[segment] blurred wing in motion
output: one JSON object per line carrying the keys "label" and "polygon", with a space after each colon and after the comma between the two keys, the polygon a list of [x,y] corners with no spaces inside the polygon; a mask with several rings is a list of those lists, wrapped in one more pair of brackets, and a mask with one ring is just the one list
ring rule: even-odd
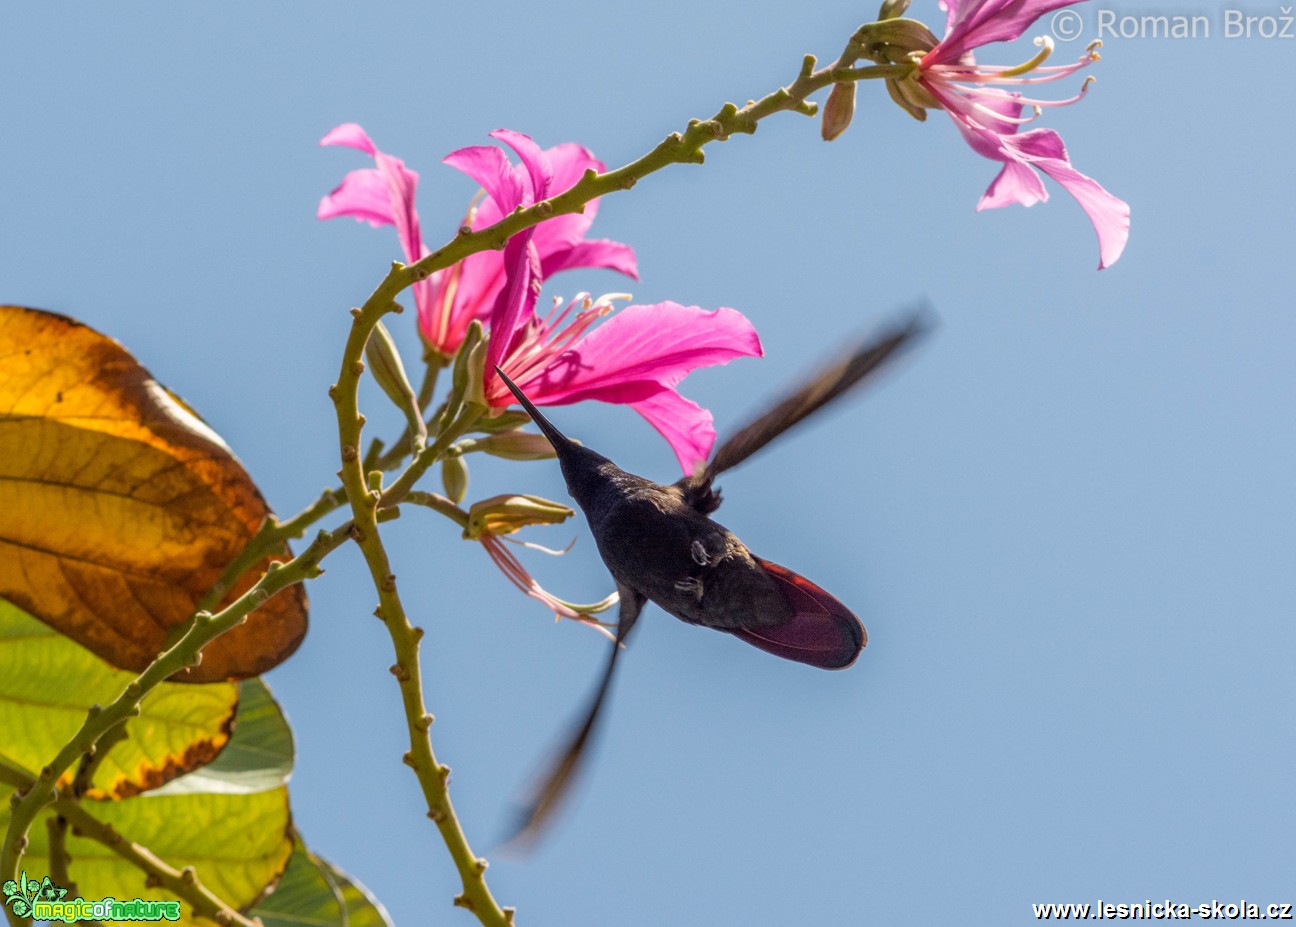
{"label": "blurred wing in motion", "polygon": [[829,403],[846,393],[876,370],[894,353],[930,328],[925,312],[917,312],[901,325],[865,340],[852,353],[830,366],[776,405],[730,437],[717,451],[698,479],[700,484],[706,486],[719,474],[737,465],[770,442]]}
{"label": "blurred wing in motion", "polygon": [[618,583],[620,606],[616,636],[602,679],[592,698],[583,723],[578,727],[535,790],[525,809],[521,812],[507,844],[523,850],[533,844],[569,792],[579,770],[584,752],[594,732],[616,668],[619,654],[646,601],[645,597]]}

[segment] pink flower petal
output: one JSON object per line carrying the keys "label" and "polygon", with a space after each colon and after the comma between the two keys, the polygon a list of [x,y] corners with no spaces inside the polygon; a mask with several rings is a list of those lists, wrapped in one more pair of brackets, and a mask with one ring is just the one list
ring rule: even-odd
{"label": "pink flower petal", "polygon": [[529,136],[507,129],[497,129],[489,134],[511,147],[518,155],[528,173],[531,183],[531,197],[527,204],[533,203],[549,197],[554,177],[554,169],[547,156]]}
{"label": "pink flower petal", "polygon": [[924,64],[946,63],[955,61],[974,49],[993,42],[1015,40],[1043,15],[1054,10],[1074,4],[1082,0],[954,0],[949,0],[947,5],[949,13],[947,34],[933,51],[924,60]]}
{"label": "pink flower petal", "polygon": [[1000,207],[1015,203],[1027,206],[1049,199],[1035,168],[1049,175],[1074,197],[1087,214],[1097,234],[1100,248],[1099,270],[1110,267],[1121,255],[1129,236],[1130,213],[1128,204],[1111,194],[1095,181],[1072,168],[1062,137],[1051,129],[1038,129],[1023,133],[1000,133],[971,121],[965,110],[946,107],[947,111],[971,147],[985,158],[1002,162],[1005,166],[990,185],[977,206],[978,210]]}
{"label": "pink flower petal", "polygon": [[1017,204],[1028,207],[1048,200],[1048,194],[1039,175],[1028,165],[1011,161],[1006,163],[1001,171],[992,182],[976,207],[977,211]]}
{"label": "pink flower petal", "polygon": [[611,317],[562,354],[539,375],[522,384],[535,403],[562,404],[588,399],[616,402],[638,401],[645,398],[645,384],[674,388],[692,369],[726,363],[740,356],[763,356],[760,340],[750,322],[738,311],[724,307],[713,312],[665,301],[655,305],[630,306]]}
{"label": "pink flower petal", "polygon": [[414,262],[424,256],[425,250],[422,242],[419,219],[415,206],[418,178],[418,174],[406,168],[400,159],[375,151],[374,156],[378,171],[387,182],[394,221],[402,247],[409,262]]}
{"label": "pink flower petal", "polygon": [[[525,202],[526,194],[524,187],[504,152],[495,146],[470,146],[453,151],[443,159],[444,163],[459,170],[474,179],[494,202],[499,211],[496,220]],[[476,228],[494,223],[482,221]]]}
{"label": "pink flower petal", "polygon": [[537,249],[541,256],[542,275],[546,278],[560,271],[575,268],[602,268],[616,271],[636,280],[638,279],[637,260],[632,248],[622,243],[604,240],[580,241],[566,248],[546,251],[537,244]]}
{"label": "pink flower petal", "polygon": [[323,219],[346,215],[377,225],[390,223],[395,225],[407,260],[413,262],[424,255],[415,203],[418,174],[407,168],[401,160],[379,151],[361,127],[353,122],[335,128],[320,143],[327,145],[340,145],[364,151],[374,158],[376,169],[354,171],[348,174],[341,185],[321,200],[316,216]]}
{"label": "pink flower petal", "polygon": [[366,221],[375,226],[388,225],[394,222],[387,182],[376,169],[368,168],[353,171],[347,174],[340,185],[320,200],[316,218],[322,219],[349,216],[361,221]]}
{"label": "pink flower petal", "polygon": [[344,146],[357,149],[371,155],[377,150],[362,127],[355,123],[344,123],[333,129],[322,138],[319,144],[323,146]]}
{"label": "pink flower petal", "polygon": [[1055,180],[1074,197],[1087,214],[1096,232],[1100,248],[1100,270],[1111,266],[1121,255],[1128,240],[1130,224],[1130,209],[1128,204],[1111,194],[1095,181],[1077,171],[1066,161],[1048,159],[1036,162],[1036,166]]}
{"label": "pink flower petal", "polygon": [[487,350],[485,377],[488,383],[494,376],[494,369],[511,350],[519,328],[526,320],[533,317],[540,288],[539,259],[531,242],[534,226],[510,238],[505,247],[503,260],[508,282],[500,293],[491,312],[489,328],[491,335]]}
{"label": "pink flower petal", "polygon": [[716,436],[711,413],[671,389],[663,389],[648,398],[628,404],[648,421],[667,441],[675,453],[685,475],[691,475],[706,461],[714,444]]}

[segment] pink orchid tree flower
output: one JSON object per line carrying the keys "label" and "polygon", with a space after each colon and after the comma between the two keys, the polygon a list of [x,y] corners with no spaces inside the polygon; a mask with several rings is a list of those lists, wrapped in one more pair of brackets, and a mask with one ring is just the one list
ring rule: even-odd
{"label": "pink orchid tree flower", "polygon": [[[563,309],[559,300],[544,319],[534,310],[546,272],[545,222],[511,237],[503,252],[506,286],[499,292],[489,319],[490,338],[484,376],[484,393],[491,408],[504,409],[515,400],[494,370],[498,364],[537,405],[556,405],[590,400],[630,405],[669,442],[686,474],[707,458],[716,437],[709,412],[676,392],[676,387],[692,369],[726,363],[739,356],[761,356],[764,352],[752,324],[738,311],[726,308],[709,311],[672,302],[629,306],[595,328],[593,323],[612,312],[612,295],[595,300],[582,293]],[[499,147],[475,146],[455,151],[444,160],[478,180],[499,216],[546,198],[564,181],[555,164],[528,136],[501,129],[490,134],[514,149],[526,171],[518,171]]]}
{"label": "pink orchid tree flower", "polygon": [[[979,154],[1004,165],[979,201],[978,210],[1018,203],[1028,207],[1049,197],[1037,170],[1052,178],[1074,197],[1087,214],[1097,234],[1100,253],[1099,270],[1110,266],[1120,257],[1129,236],[1130,206],[1073,167],[1059,133],[1049,129],[1019,130],[1039,116],[1044,108],[1070,105],[1082,99],[1092,78],[1087,79],[1075,96],[1062,100],[1040,100],[1008,87],[1029,87],[1066,78],[1098,59],[1096,41],[1076,63],[1060,66],[1041,66],[1053,50],[1052,40],[1043,35],[1035,41],[1042,51],[1026,63],[1013,67],[978,65],[972,52],[987,43],[1017,40],[1041,15],[1082,0],[944,0],[941,5],[947,12],[947,33],[935,46],[912,55],[918,67],[904,79],[888,82],[899,104],[921,118],[922,108],[941,108],[948,113],[969,145]],[[1021,116],[1026,108],[1033,110],[1029,117]]]}
{"label": "pink orchid tree flower", "polygon": [[[322,220],[346,215],[373,225],[395,225],[407,262],[415,262],[430,253],[422,241],[415,199],[419,174],[406,167],[403,161],[379,150],[360,126],[349,122],[332,130],[319,142],[323,146],[339,145],[359,150],[373,157],[376,167],[351,171],[337,188],[321,200],[317,215]],[[413,286],[420,333],[426,345],[448,357],[456,353],[471,320],[487,318],[505,282],[503,254],[487,249],[438,272]],[[534,240],[544,275],[581,267],[610,269],[638,279],[634,250],[618,242],[585,239],[599,207],[597,199],[587,204],[582,214],[556,216],[535,229]],[[586,149],[576,144],[563,144],[543,152],[554,168],[553,193],[565,192],[588,170],[602,171],[605,166]],[[494,199],[470,208],[462,224],[477,230],[492,225],[504,217]],[[521,191],[527,188],[520,176],[499,180]],[[523,167],[505,168],[521,175]]]}

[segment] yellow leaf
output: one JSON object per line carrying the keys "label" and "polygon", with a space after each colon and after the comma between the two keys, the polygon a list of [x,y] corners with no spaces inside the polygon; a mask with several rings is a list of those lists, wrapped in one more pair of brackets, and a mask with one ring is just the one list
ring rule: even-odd
{"label": "yellow leaf", "polygon": [[[185,620],[270,513],[264,500],[225,442],[182,402],[154,380],[119,343],[67,317],[24,307],[4,306],[0,308],[0,594],[122,669],[141,670],[163,649],[169,631]],[[175,677],[178,681],[205,682],[254,676],[274,667],[296,649],[306,631],[306,595],[299,584],[272,598],[244,623],[207,646],[200,666]],[[270,557],[226,597],[229,602],[259,577]]]}

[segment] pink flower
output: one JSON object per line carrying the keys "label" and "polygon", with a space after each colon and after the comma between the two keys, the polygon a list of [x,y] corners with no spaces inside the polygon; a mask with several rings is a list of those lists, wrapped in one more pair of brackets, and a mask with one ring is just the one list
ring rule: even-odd
{"label": "pink flower", "polygon": [[[613,311],[609,296],[595,301],[582,294],[559,312],[559,302],[543,320],[534,312],[545,273],[545,223],[514,236],[506,246],[503,257],[507,283],[498,295],[489,320],[490,336],[484,386],[487,400],[494,408],[506,408],[514,399],[493,369],[498,364],[537,405],[558,405],[590,399],[630,405],[668,440],[686,474],[706,459],[716,438],[709,411],[680,396],[675,388],[691,370],[763,353],[758,336],[748,320],[735,310],[724,308],[712,312],[671,302],[627,307],[596,328],[594,322]],[[454,152],[445,160],[480,182],[498,215],[546,198],[564,181],[551,159],[529,137],[503,129],[491,134],[516,151],[526,171],[515,169],[500,148],[479,145]]]}
{"label": "pink flower", "polygon": [[[395,224],[407,261],[415,262],[429,253],[421,238],[415,199],[418,176],[399,159],[379,151],[361,127],[351,122],[335,128],[321,140],[321,145],[339,145],[359,149],[374,158],[375,167],[350,172],[336,189],[321,200],[317,216],[322,219],[346,215],[376,225]],[[505,281],[504,258],[500,252],[487,250],[472,255],[453,266],[439,271],[413,287],[421,335],[426,343],[448,357],[456,352],[472,319],[486,319]],[[534,239],[544,275],[575,267],[599,267],[612,269],[637,279],[635,256],[628,246],[615,242],[584,239],[598,209],[596,200],[586,205],[583,214],[558,216],[543,223],[535,230]],[[554,167],[554,193],[562,192],[574,184],[587,169],[603,170],[604,165],[581,146],[566,143],[544,152]],[[470,209],[463,223],[477,230],[498,222],[504,216],[493,199]],[[500,183],[523,189],[521,176],[497,178]],[[505,167],[520,174],[522,169]]]}
{"label": "pink flower", "polygon": [[[1015,40],[1043,14],[1073,4],[1079,0],[944,0],[942,5],[947,11],[947,35],[923,54],[913,54],[918,66],[911,75],[892,84],[906,110],[941,107],[949,114],[969,145],[980,155],[1005,164],[977,205],[979,210],[1019,203],[1028,207],[1049,197],[1036,168],[1052,178],[1074,197],[1087,214],[1097,233],[1100,251],[1099,270],[1118,260],[1129,235],[1129,206],[1072,166],[1061,137],[1051,129],[1018,130],[1039,116],[1043,108],[1069,105],[1083,98],[1089,79],[1074,97],[1058,101],[1036,99],[1003,87],[1037,85],[1065,78],[1098,59],[1096,41],[1076,63],[1057,67],[1041,67],[1054,48],[1048,36],[1035,40],[1043,48],[1035,58],[1017,67],[977,65],[972,51],[991,42]],[[1034,111],[1028,118],[1020,115],[1027,106]]]}

